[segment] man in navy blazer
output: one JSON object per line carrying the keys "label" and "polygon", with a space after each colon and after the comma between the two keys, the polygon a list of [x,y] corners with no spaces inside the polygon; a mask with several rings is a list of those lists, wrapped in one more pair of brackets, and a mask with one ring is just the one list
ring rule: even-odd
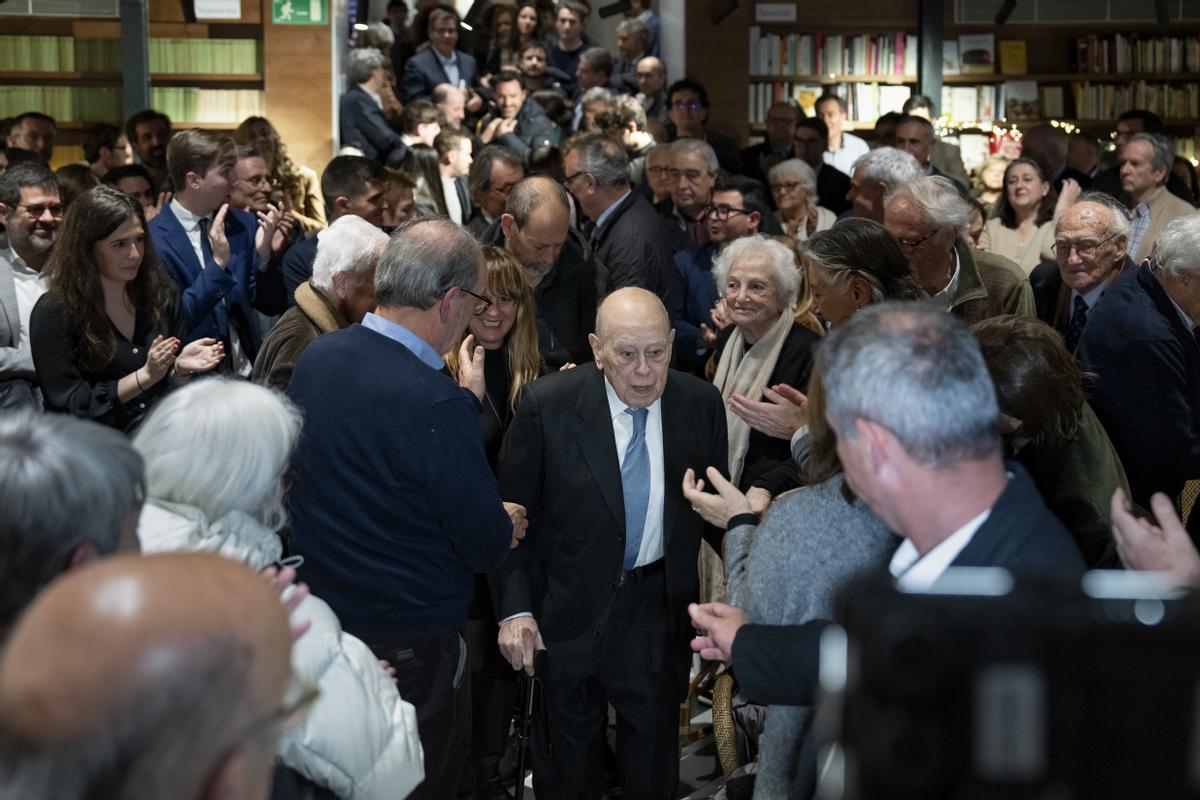
{"label": "man in navy blazer", "polygon": [[345,75],[349,87],[339,100],[339,138],[342,147],[352,147],[360,150],[364,157],[382,164],[398,165],[407,153],[407,146],[400,133],[391,128],[384,115],[379,94],[386,80],[382,54],[373,48],[355,48],[348,53],[345,66]]}
{"label": "man in navy blazer", "polygon": [[[478,78],[475,57],[456,49],[459,35],[459,19],[454,12],[446,8],[436,8],[430,14],[428,20],[429,46],[409,59],[405,66],[401,89],[403,102],[408,103],[418,99],[430,99],[436,86],[442,84],[448,84],[457,88],[466,89],[475,85]],[[481,105],[481,100],[477,96],[469,97],[466,108],[470,111],[477,111]]]}
{"label": "man in navy blazer", "polygon": [[[1157,240],[1152,260],[1126,272],[1107,290],[1104,301],[1095,308],[1078,344],[1077,357],[1084,370],[1097,376],[1090,384],[1089,401],[1114,445],[1129,478],[1133,502],[1148,509],[1153,492],[1163,492],[1177,502],[1186,481],[1200,478],[1200,346],[1195,335],[1200,313],[1200,216],[1190,215],[1171,222]],[[1200,541],[1200,513],[1190,515],[1187,528],[1194,541]]]}
{"label": "man in navy blazer", "polygon": [[224,341],[227,359],[222,369],[247,376],[262,340],[254,313],[255,308],[271,316],[285,310],[281,292],[272,292],[271,302],[259,302],[259,282],[268,278],[261,273],[270,266],[270,244],[280,213],[274,206],[257,216],[228,206],[230,181],[236,162],[236,146],[230,137],[196,128],[177,133],[168,147],[168,170],[176,190],[174,199],[149,224],[150,233],[162,263],[182,294],[184,312],[189,323],[186,341],[207,337]]}

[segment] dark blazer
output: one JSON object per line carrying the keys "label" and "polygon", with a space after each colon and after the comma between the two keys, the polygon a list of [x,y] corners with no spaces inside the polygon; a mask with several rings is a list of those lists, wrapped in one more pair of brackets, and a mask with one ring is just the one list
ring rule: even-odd
{"label": "dark blazer", "polygon": [[712,266],[716,251],[715,243],[709,242],[699,247],[676,252],[674,259],[681,288],[679,306],[673,313],[676,334],[674,344],[676,364],[680,369],[700,375],[708,356],[707,348],[699,353],[699,324],[705,324],[711,329],[716,329],[710,314],[720,296],[712,272]]}
{"label": "dark blazer", "polygon": [[[556,138],[554,124],[546,115],[540,104],[530,96],[525,100],[517,115],[517,125],[514,131],[497,138],[496,143],[506,146],[521,157],[528,166],[532,151],[555,144]],[[486,118],[481,124],[481,129],[486,126]]]}
{"label": "dark blazer", "polygon": [[[525,539],[497,571],[499,619],[521,612],[533,612],[547,645],[574,640],[605,621],[622,569],[625,524],[620,471],[603,374],[591,364],[542,378],[527,387],[505,439],[500,458],[500,492],[509,501],[525,505],[530,525]],[[673,662],[681,697],[687,682],[692,632],[686,608],[699,594],[697,559],[702,534],[719,549],[721,533],[706,525],[682,496],[682,476],[689,467],[701,473],[710,464],[725,473],[727,443],[724,407],[715,387],[693,376],[671,371],[662,398],[664,477],[664,561]]]}
{"label": "dark blazer", "polygon": [[[1016,574],[1082,575],[1084,563],[1071,536],[1055,516],[1047,509],[1030,477],[1018,463],[1006,462],[1006,468],[1012,476],[987,519],[952,563],[953,567],[1002,567]],[[828,621],[816,620],[799,626],[743,625],[737,633],[732,654],[739,685],[747,700],[759,704],[809,705],[814,704],[820,637]]]}
{"label": "dark blazer", "polygon": [[228,342],[231,325],[236,332],[248,358],[253,362],[259,347],[261,336],[254,309],[271,316],[285,309],[274,304],[258,302],[258,282],[262,274],[257,267],[258,256],[255,250],[256,219],[250,213],[230,208],[225,217],[225,228],[230,247],[230,260],[224,269],[214,265],[203,268],[182,226],[168,204],[147,225],[161,261],[182,295],[183,314],[191,326],[181,338],[185,343],[199,338],[210,337]]}
{"label": "dark blazer", "polygon": [[596,262],[598,292],[601,298],[617,289],[632,286],[645,288],[657,294],[669,311],[678,306],[679,285],[673,261],[669,230],[649,202],[638,192],[632,191],[592,234],[592,249]]}
{"label": "dark blazer", "polygon": [[[568,237],[553,267],[534,291],[540,352],[548,367],[556,369],[569,362],[582,363],[592,360],[588,334],[594,331],[597,305],[594,262],[581,235],[574,228],[568,228]],[[504,248],[505,242],[500,222],[496,219],[479,238],[482,243]]]}
{"label": "dark blazer", "polygon": [[[1084,370],[1097,376],[1089,385],[1089,401],[1108,434],[1126,471],[1134,502],[1148,509],[1151,495],[1158,491],[1177,499],[1187,480],[1200,477],[1200,345],[1184,324],[1171,301],[1147,264],[1124,273],[1107,292],[1104,300],[1091,312],[1077,349],[1077,357]],[[1200,541],[1200,514],[1192,514],[1188,526],[1194,541]]]}
{"label": "dark blazer", "polygon": [[284,255],[282,271],[284,285],[287,297],[286,302],[288,307],[295,306],[294,294],[297,288],[311,278],[318,246],[318,233],[298,242],[290,248]]}
{"label": "dark blazer", "polygon": [[834,167],[823,164],[817,171],[818,204],[839,215],[850,209],[852,204],[847,198],[851,183],[849,176]]}
{"label": "dark blazer", "polygon": [[[1061,334],[1065,336],[1071,316],[1070,299],[1071,290],[1064,284],[1057,261],[1045,261],[1034,268],[1029,278],[1033,291],[1037,318],[1053,327]],[[1136,264],[1127,256],[1121,268],[1122,272],[1136,270]]]}
{"label": "dark blazer", "polygon": [[399,133],[390,127],[379,105],[359,85],[352,85],[339,99],[339,135],[341,147],[354,147],[362,151],[365,157],[383,164],[397,165],[408,151]]}
{"label": "dark blazer", "polygon": [[[438,84],[449,83],[449,79],[434,49],[431,45],[410,58],[405,65],[401,89],[402,101],[406,104],[418,99],[430,99],[434,89]],[[457,55],[460,78],[468,86],[474,86],[478,83],[477,64],[474,56],[459,50]]]}

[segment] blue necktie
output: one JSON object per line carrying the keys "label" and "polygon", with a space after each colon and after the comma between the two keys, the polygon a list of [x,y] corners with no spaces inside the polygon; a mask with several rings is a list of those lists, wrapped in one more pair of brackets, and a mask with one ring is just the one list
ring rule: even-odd
{"label": "blue necktie", "polygon": [[1089,307],[1082,297],[1077,295],[1074,299],[1072,315],[1069,322],[1065,338],[1065,343],[1069,352],[1074,353],[1085,327]]}
{"label": "blue necktie", "polygon": [[621,467],[626,529],[624,556],[624,570],[630,570],[635,567],[639,552],[650,498],[650,473],[649,454],[645,439],[646,422],[648,415],[648,408],[628,408],[624,411],[633,418],[633,433],[626,449],[623,463]]}

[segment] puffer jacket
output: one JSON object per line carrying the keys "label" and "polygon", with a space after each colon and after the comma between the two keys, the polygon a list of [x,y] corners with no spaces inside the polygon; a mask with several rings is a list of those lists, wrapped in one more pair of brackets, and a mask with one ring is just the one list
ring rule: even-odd
{"label": "puffer jacket", "polygon": [[[293,623],[310,621],[310,629],[294,643],[291,656],[292,668],[298,678],[316,685],[321,692],[301,726],[282,735],[278,755],[285,765],[346,800],[393,800],[407,796],[424,778],[423,757],[414,707],[400,698],[398,690],[366,644],[343,631],[337,617],[325,602],[310,595],[293,612]],[[213,551],[258,569],[274,564],[283,554],[278,534],[247,515],[236,511],[211,523],[198,508],[151,499],[144,506],[137,530],[143,552]]]}

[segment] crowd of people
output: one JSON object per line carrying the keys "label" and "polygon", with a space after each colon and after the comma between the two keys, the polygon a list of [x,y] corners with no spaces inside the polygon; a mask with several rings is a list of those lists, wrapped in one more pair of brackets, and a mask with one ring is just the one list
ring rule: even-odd
{"label": "crowd of people", "polygon": [[513,708],[534,695],[529,756],[537,798],[676,798],[679,782],[679,709],[700,660],[728,663],[745,702],[763,709],[751,749],[755,798],[809,797],[817,771],[812,725],[819,642],[840,589],[862,572],[890,573],[906,591],[928,591],[950,566],[1003,567],[1015,573],[1075,577],[1087,569],[1165,570],[1180,585],[1200,585],[1200,514],[1188,512],[1200,474],[1200,235],[1195,176],[1154,113],[1127,110],[1108,147],[1050,124],[1025,131],[1018,158],[993,157],[969,174],[957,147],[936,137],[934,102],[917,94],[863,137],[853,134],[841,96],[821,95],[811,117],[789,101],[769,108],[764,141],[742,149],[710,130],[706,87],[668,74],[649,4],[631,1],[616,27],[618,53],[594,45],[590,5],[581,1],[492,3],[470,32],[450,5],[393,1],[346,58],[337,155],[318,171],[295,161],[270,119],[248,117],[232,135],[174,126],[156,109],[84,130],[84,162],[51,170],[56,122],[32,111],[0,125],[0,592],[0,795],[18,797],[321,798],[506,798],[515,781]]}

